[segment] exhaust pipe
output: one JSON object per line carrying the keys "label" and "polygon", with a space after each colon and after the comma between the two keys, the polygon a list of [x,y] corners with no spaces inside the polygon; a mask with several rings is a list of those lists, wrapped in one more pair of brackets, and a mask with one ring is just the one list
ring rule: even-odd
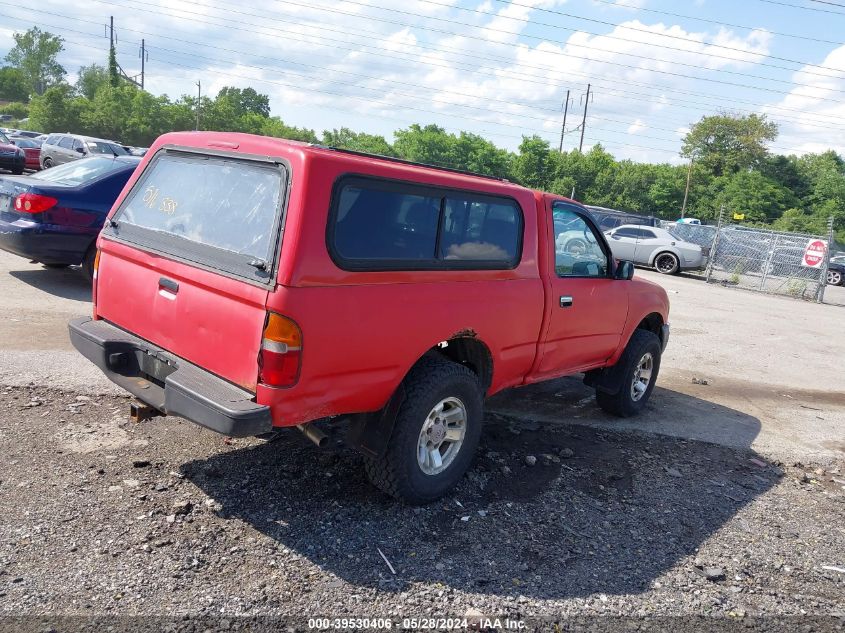
{"label": "exhaust pipe", "polygon": [[134,422],[139,423],[164,415],[161,411],[142,402],[138,401],[130,403],[130,419]]}
{"label": "exhaust pipe", "polygon": [[312,424],[300,424],[295,427],[317,446],[323,448],[329,443],[329,436]]}

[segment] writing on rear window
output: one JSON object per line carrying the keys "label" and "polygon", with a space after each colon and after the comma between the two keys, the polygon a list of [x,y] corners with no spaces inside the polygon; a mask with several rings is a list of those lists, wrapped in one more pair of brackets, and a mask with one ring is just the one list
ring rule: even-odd
{"label": "writing on rear window", "polygon": [[281,202],[282,176],[277,166],[232,159],[178,154],[163,154],[156,158],[130,193],[115,218],[121,225],[128,224],[207,247],[250,258],[270,261],[275,243],[276,221]]}

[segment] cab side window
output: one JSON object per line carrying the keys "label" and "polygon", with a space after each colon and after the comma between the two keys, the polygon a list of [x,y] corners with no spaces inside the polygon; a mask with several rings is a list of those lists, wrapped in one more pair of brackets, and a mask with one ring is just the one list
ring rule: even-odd
{"label": "cab side window", "polygon": [[555,241],[555,269],[558,277],[606,277],[608,273],[608,258],[601,245],[600,239],[592,227],[582,216],[563,204],[554,204],[553,214]]}

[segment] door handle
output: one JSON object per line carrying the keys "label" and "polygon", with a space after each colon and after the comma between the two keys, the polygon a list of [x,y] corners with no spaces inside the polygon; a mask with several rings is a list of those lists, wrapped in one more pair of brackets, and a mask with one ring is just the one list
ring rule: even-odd
{"label": "door handle", "polygon": [[165,277],[160,277],[159,282],[159,289],[165,289],[175,295],[178,291],[179,287],[178,283],[172,280]]}
{"label": "door handle", "polygon": [[560,296],[559,303],[561,308],[571,307],[573,304],[573,300],[572,296]]}

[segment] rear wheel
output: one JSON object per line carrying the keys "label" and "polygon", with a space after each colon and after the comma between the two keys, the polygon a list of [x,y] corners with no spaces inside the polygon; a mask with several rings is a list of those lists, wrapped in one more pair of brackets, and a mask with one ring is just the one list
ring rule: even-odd
{"label": "rear wheel", "polygon": [[653,332],[637,328],[617,364],[622,372],[621,386],[617,394],[610,394],[600,390],[596,391],[597,404],[605,411],[620,417],[629,417],[640,413],[647,403],[654,388],[659,370],[661,357],[661,347],[660,340]]}
{"label": "rear wheel", "polygon": [[827,275],[827,285],[843,285],[843,276],[841,272],[834,270],[828,270]]}
{"label": "rear wheel", "polygon": [[482,389],[476,375],[466,367],[445,359],[432,357],[423,359],[409,374],[404,381],[405,398],[397,415],[393,432],[385,455],[378,458],[365,457],[365,468],[370,481],[383,491],[408,503],[417,505],[432,502],[445,494],[458,483],[470,466],[480,439],[482,422]]}
{"label": "rear wheel", "polygon": [[22,175],[24,172],[24,168],[22,167],[18,168],[16,168],[12,170],[13,175]]}
{"label": "rear wheel", "polygon": [[66,268],[70,266],[70,264],[58,263],[42,263],[42,264],[45,268],[52,269],[62,269]]}
{"label": "rear wheel", "polygon": [[656,255],[654,262],[654,268],[659,272],[663,274],[676,274],[679,270],[679,260],[675,254],[668,252],[664,252]]}
{"label": "rear wheel", "polygon": [[52,158],[46,156],[43,160],[43,169],[47,169],[53,166],[53,162]]}

